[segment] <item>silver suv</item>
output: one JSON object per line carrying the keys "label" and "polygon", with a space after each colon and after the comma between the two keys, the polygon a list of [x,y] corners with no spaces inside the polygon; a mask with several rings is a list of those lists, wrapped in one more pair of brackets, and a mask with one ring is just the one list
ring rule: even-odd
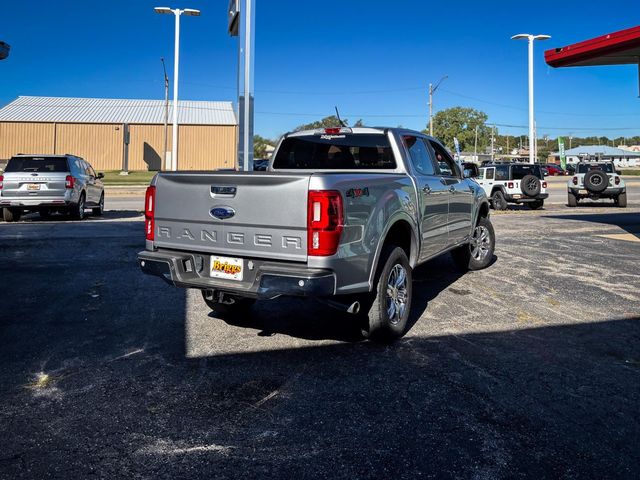
{"label": "silver suv", "polygon": [[94,215],[102,215],[104,207],[104,186],[102,180],[104,174],[95,172],[89,163],[79,157],[70,154],[60,155],[25,155],[19,154],[9,160],[4,171],[0,176],[0,206],[3,210],[3,217],[6,222],[18,221],[24,212],[38,211],[42,218],[46,218],[53,212],[65,212],[80,220],[84,218],[86,208],[92,208]]}

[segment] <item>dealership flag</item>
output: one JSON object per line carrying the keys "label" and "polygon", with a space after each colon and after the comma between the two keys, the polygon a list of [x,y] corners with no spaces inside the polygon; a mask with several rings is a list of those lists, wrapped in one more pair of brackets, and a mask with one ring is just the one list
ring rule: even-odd
{"label": "dealership flag", "polygon": [[566,161],[565,150],[564,141],[563,137],[558,137],[559,152],[560,160],[561,165],[562,169],[566,169]]}

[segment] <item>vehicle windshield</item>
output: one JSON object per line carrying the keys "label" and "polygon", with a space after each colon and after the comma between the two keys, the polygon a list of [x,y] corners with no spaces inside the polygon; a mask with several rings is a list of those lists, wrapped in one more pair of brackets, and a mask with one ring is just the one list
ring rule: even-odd
{"label": "vehicle windshield", "polygon": [[527,175],[533,175],[540,179],[543,179],[542,173],[540,165],[512,165],[512,180],[519,180],[523,179]]}
{"label": "vehicle windshield", "polygon": [[42,172],[46,173],[57,172],[68,172],[67,158],[63,157],[13,157],[8,162],[5,169],[5,173],[18,172]]}
{"label": "vehicle windshield", "polygon": [[289,137],[283,140],[278,151],[273,163],[273,169],[279,169],[343,170],[352,169],[395,169],[396,165],[389,141],[387,136],[382,134],[341,134],[337,135],[313,135],[297,137]]}
{"label": "vehicle windshield", "polygon": [[592,170],[601,170],[607,173],[612,173],[614,172],[612,163],[602,163],[594,164],[580,163],[577,167],[577,173],[586,173]]}

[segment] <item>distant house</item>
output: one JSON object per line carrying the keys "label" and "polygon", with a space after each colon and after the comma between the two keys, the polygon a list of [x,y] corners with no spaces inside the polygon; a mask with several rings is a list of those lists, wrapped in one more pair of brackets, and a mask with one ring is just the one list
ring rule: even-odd
{"label": "distant house", "polygon": [[[616,166],[621,168],[628,167],[636,167],[640,165],[640,152],[636,152],[603,145],[595,145],[591,146],[579,146],[565,151],[567,163],[576,163],[582,160],[598,160],[613,161]],[[559,161],[559,152],[555,152],[550,156],[550,160],[557,162]]]}

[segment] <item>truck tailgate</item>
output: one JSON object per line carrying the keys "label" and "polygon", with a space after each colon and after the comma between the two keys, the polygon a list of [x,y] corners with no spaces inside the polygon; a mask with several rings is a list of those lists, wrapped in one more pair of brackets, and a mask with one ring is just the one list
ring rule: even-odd
{"label": "truck tailgate", "polygon": [[[281,174],[268,172],[251,172],[183,173],[160,173],[156,180],[155,233],[155,247],[203,252],[234,257],[250,257],[300,261],[307,261],[307,199],[310,174]],[[229,218],[216,218],[215,213],[219,216]]]}

